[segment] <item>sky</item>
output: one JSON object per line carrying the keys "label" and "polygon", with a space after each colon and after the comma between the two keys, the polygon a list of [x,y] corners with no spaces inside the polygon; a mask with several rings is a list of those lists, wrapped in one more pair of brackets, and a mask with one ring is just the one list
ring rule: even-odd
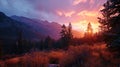
{"label": "sky", "polygon": [[78,30],[79,31],[85,31],[87,27],[87,24],[90,22],[92,24],[94,32],[97,32],[98,30],[98,25],[99,25],[97,17],[101,16],[100,10],[104,7],[101,6],[107,1],[105,0],[0,0],[0,11],[2,11],[3,12],[9,16],[15,15],[20,16],[24,16],[30,18],[34,18],[38,19],[45,20],[52,22],[57,22],[61,24],[68,24],[70,21],[72,24],[74,29]]}

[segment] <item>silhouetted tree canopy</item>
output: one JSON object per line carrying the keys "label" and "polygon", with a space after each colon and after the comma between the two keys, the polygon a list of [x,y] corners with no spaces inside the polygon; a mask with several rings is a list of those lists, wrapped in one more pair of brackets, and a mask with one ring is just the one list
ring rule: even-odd
{"label": "silhouetted tree canopy", "polygon": [[52,46],[54,42],[54,40],[49,36],[48,35],[45,39],[44,43],[44,47],[45,49],[49,49],[53,47]]}
{"label": "silhouetted tree canopy", "polygon": [[101,24],[100,28],[101,26],[101,30],[103,33],[104,41],[107,43],[108,47],[112,47],[112,51],[115,47],[115,51],[117,48],[117,51],[119,51],[120,45],[120,40],[119,42],[120,36],[120,0],[107,0],[107,2],[102,6],[105,7],[101,10],[102,16],[102,17],[97,19],[99,19],[99,23]]}
{"label": "silhouetted tree canopy", "polygon": [[64,24],[63,24],[61,32],[60,31],[61,37],[61,41],[63,46],[67,46],[71,43],[73,38],[72,31],[72,26],[70,22],[67,28]]}
{"label": "silhouetted tree canopy", "polygon": [[102,25],[100,26],[102,31],[105,32],[113,33],[118,34],[120,33],[120,29],[119,31],[120,27],[119,28],[120,24],[120,0],[107,0],[107,2],[102,6],[105,7],[101,10],[102,16],[101,18],[97,18],[99,19],[99,23]]}

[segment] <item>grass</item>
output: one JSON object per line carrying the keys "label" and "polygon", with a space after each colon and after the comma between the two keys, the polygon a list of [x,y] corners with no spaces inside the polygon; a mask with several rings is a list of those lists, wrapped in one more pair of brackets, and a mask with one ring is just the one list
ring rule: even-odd
{"label": "grass", "polygon": [[107,47],[106,49],[105,44],[99,43],[98,43],[91,46],[86,44],[82,45],[74,46],[69,46],[67,50],[63,50],[49,51],[47,52],[43,51],[39,51],[28,53],[27,53],[23,56],[10,59],[4,61],[0,61],[0,63],[1,67],[5,67],[3,66],[10,67],[12,66],[17,67],[21,67],[19,66],[24,67],[48,67],[50,63],[51,64],[57,64],[57,62],[60,66],[61,67],[115,67],[119,66],[120,62],[119,63],[120,59],[120,58],[114,58],[113,54],[107,50]]}

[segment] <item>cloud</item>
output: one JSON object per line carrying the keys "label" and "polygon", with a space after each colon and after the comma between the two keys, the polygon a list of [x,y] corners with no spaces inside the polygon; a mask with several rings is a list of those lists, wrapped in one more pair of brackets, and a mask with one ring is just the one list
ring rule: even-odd
{"label": "cloud", "polygon": [[56,11],[59,16],[62,16],[63,14],[64,13],[60,11]]}
{"label": "cloud", "polygon": [[[29,17],[30,16],[32,11],[33,11],[32,5],[30,5],[27,1],[23,0],[0,0],[0,11],[1,11],[5,13],[10,16],[12,15],[25,16]],[[31,7],[31,8],[30,9],[30,7]]]}
{"label": "cloud", "polygon": [[90,11],[84,10],[80,12],[76,15],[83,16],[97,17],[98,16],[98,12],[94,11]]}
{"label": "cloud", "polygon": [[[55,21],[61,24],[65,24],[69,22],[76,23],[82,23],[84,21],[86,23],[88,22],[97,23],[97,17],[99,14],[99,9],[101,9],[102,4],[106,1],[104,0],[0,0],[0,11],[4,12],[5,13],[10,16],[14,15],[23,16],[31,18],[35,18],[45,20],[51,21]],[[76,25],[75,27],[77,27]]]}
{"label": "cloud", "polygon": [[73,3],[73,5],[78,5],[80,3],[84,3],[88,1],[86,0],[74,0]]}
{"label": "cloud", "polygon": [[76,11],[63,12],[65,11],[56,11],[59,16],[71,17],[75,12]]}
{"label": "cloud", "polygon": [[95,0],[90,0],[90,4],[94,4],[95,2]]}

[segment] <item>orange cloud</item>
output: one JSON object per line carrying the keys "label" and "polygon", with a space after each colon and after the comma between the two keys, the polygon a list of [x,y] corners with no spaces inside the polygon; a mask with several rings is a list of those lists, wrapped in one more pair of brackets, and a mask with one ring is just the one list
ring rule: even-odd
{"label": "orange cloud", "polygon": [[75,12],[76,11],[72,11],[70,12],[65,13],[63,14],[67,17],[71,17]]}
{"label": "orange cloud", "polygon": [[61,11],[57,11],[57,14],[60,16],[64,15],[63,14]]}
{"label": "orange cloud", "polygon": [[94,2],[94,0],[90,0],[90,4],[93,4]]}
{"label": "orange cloud", "polygon": [[98,15],[98,12],[94,11],[88,11],[84,10],[80,12],[76,15],[82,16],[86,16],[95,17]]}
{"label": "orange cloud", "polygon": [[76,4],[87,2],[87,0],[74,0],[73,3],[73,5],[78,5]]}
{"label": "orange cloud", "polygon": [[75,11],[66,12],[62,11],[56,11],[59,16],[65,15],[63,16],[67,17],[71,17],[75,12]]}

